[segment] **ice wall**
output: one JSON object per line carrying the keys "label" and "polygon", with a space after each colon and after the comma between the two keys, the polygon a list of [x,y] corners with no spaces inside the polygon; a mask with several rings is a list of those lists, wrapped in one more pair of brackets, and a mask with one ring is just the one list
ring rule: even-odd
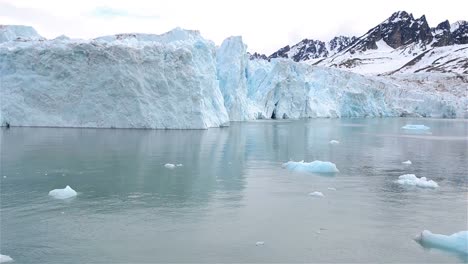
{"label": "ice wall", "polygon": [[223,95],[225,105],[231,121],[243,121],[256,119],[256,107],[247,96],[247,81],[246,70],[249,59],[247,55],[246,46],[243,42],[242,37],[239,36],[227,38],[217,50],[217,74],[219,81],[220,89]]}
{"label": "ice wall", "polygon": [[0,43],[12,41],[18,41],[39,40],[43,40],[44,38],[38,34],[34,28],[29,26],[17,25],[0,25]]}
{"label": "ice wall", "polygon": [[242,121],[266,118],[275,119],[408,116],[441,117],[467,117],[466,81],[463,76],[438,75],[434,74],[401,76],[364,76],[354,73],[282,59],[264,60],[249,60],[241,37],[229,37],[217,49],[214,43],[203,38],[198,31],[185,30],[178,28],[161,35],[131,33],[106,36],[91,40],[79,40],[60,37],[53,40],[44,40],[31,27],[0,26],[0,124],[17,126],[94,127],[184,129],[203,129],[225,125],[230,121]]}
{"label": "ice wall", "polygon": [[176,29],[159,37],[141,41],[134,37],[119,37],[89,41],[32,41],[19,44],[8,42],[0,45],[1,113],[0,121],[15,126],[102,127],[131,128],[203,129],[221,126],[229,121],[217,80],[215,50],[214,44],[203,39],[197,32]]}

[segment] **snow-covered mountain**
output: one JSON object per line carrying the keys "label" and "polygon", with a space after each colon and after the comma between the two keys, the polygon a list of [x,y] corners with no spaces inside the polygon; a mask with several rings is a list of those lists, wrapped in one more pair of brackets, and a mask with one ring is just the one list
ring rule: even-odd
{"label": "snow-covered mountain", "polygon": [[287,46],[270,55],[269,59],[280,57],[293,59],[294,61],[339,68],[363,74],[391,74],[405,72],[431,72],[435,71],[442,72],[451,72],[461,74],[468,74],[468,54],[466,48],[468,44],[468,21],[459,21],[453,24],[446,20],[433,28],[430,27],[424,15],[419,18],[414,18],[412,14],[402,11],[398,11],[360,37],[345,38],[336,49],[329,48],[334,39],[326,44],[320,41],[312,41],[304,40],[291,47]]}
{"label": "snow-covered mountain", "polygon": [[[289,118],[417,116],[454,118],[467,117],[467,75],[452,73],[464,70],[456,54],[466,53],[467,45],[431,46],[421,53],[407,57],[408,49],[421,50],[421,45],[405,45],[395,49],[381,39],[376,41],[377,49],[350,52],[348,48],[361,41],[341,37],[324,44],[314,41],[305,41],[294,49],[302,51],[301,59],[311,50],[327,52],[329,57],[319,59],[320,67],[311,63],[297,62],[290,58],[268,58],[259,54],[248,54],[241,37],[229,37],[217,48],[212,41],[204,39],[199,32],[177,28],[164,34],[118,34],[89,40],[71,39],[63,36],[50,40],[42,39],[32,28],[0,26],[0,124],[15,126],[98,127],[132,128],[203,129],[228,125],[229,121],[242,121],[258,119],[285,119]],[[348,54],[371,57],[374,68],[378,60],[403,49],[400,65],[392,65],[392,74],[377,76],[364,75],[332,68],[337,61],[350,59]],[[463,30],[463,22],[450,27],[451,33]],[[433,64],[432,68],[419,68],[421,64]],[[355,69],[359,67],[350,68],[334,66],[338,68]]]}
{"label": "snow-covered mountain", "polygon": [[326,43],[318,40],[305,39],[291,47],[289,45],[282,48],[277,51],[269,56],[268,59],[279,58],[290,58],[297,62],[302,61],[307,61],[313,59],[323,58],[331,56],[341,51],[354,41],[355,41],[355,37],[338,36]]}

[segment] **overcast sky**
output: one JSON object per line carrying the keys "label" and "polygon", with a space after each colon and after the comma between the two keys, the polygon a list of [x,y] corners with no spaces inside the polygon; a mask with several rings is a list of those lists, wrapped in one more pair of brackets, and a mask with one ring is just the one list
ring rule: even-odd
{"label": "overcast sky", "polygon": [[200,30],[203,36],[219,44],[228,36],[241,35],[251,51],[256,51],[269,54],[288,44],[293,44],[305,38],[316,39],[327,41],[337,35],[361,35],[391,15],[394,11],[405,10],[417,17],[425,14],[430,26],[435,26],[447,18],[452,23],[458,20],[468,20],[468,0],[425,1],[419,0],[318,0],[285,0],[281,1],[269,0],[145,0],[0,0],[0,24],[13,24],[32,25],[42,36],[53,38],[62,34],[77,38],[92,38],[103,35],[135,32],[160,34],[177,27]]}

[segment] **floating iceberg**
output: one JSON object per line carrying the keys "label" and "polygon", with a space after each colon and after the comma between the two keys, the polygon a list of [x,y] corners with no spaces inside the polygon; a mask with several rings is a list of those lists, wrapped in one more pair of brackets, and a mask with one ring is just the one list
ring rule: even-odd
{"label": "floating iceberg", "polygon": [[302,161],[298,162],[290,161],[283,164],[282,167],[292,171],[301,171],[305,172],[322,173],[335,173],[339,172],[339,171],[334,163],[321,161],[317,160],[309,163]]}
{"label": "floating iceberg", "polygon": [[327,189],[332,191],[336,191],[336,188],[332,187],[328,187]]}
{"label": "floating iceberg", "polygon": [[331,144],[334,145],[341,143],[340,142],[336,140],[332,140],[328,142]]}
{"label": "floating iceberg", "polygon": [[182,164],[177,164],[176,167],[182,167],[184,165]]}
{"label": "floating iceberg", "polygon": [[64,189],[55,189],[49,192],[49,195],[57,199],[66,199],[77,196],[77,192],[67,185]]}
{"label": "floating iceberg", "polygon": [[256,246],[262,246],[266,243],[263,241],[258,241],[257,243],[256,241]]}
{"label": "floating iceberg", "polygon": [[435,234],[425,229],[422,233],[415,238],[422,245],[426,247],[432,247],[464,254],[468,254],[468,231],[464,231],[458,232],[448,236],[440,234]]}
{"label": "floating iceberg", "polygon": [[440,186],[434,181],[432,180],[427,180],[427,178],[425,177],[418,178],[413,174],[407,174],[399,176],[399,178],[396,182],[402,185],[417,186],[417,187],[428,188],[436,188]]}
{"label": "floating iceberg", "polygon": [[402,162],[402,164],[409,165],[410,165],[413,163],[409,160]]}
{"label": "floating iceberg", "polygon": [[0,254],[0,263],[10,262],[14,260],[10,257],[11,256],[5,255]]}
{"label": "floating iceberg", "polygon": [[409,130],[430,130],[430,127],[423,125],[415,125],[410,124],[403,126],[402,129]]}
{"label": "floating iceberg", "polygon": [[164,167],[169,169],[173,169],[177,166],[176,165],[169,163],[168,163],[164,165]]}
{"label": "floating iceberg", "polygon": [[319,197],[324,197],[324,194],[321,192],[315,191],[311,193],[309,193],[310,196]]}

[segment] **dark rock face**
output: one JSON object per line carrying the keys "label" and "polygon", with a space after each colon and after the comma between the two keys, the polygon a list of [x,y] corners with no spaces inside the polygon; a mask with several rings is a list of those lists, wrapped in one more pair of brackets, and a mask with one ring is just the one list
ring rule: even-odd
{"label": "dark rock face", "polygon": [[252,54],[248,53],[250,61],[251,60],[257,59],[268,60],[268,57],[266,55],[255,52],[255,53]]}
{"label": "dark rock face", "polygon": [[342,36],[338,36],[334,38],[329,42],[329,47],[330,51],[339,52],[343,50],[355,41],[357,40],[357,38],[353,36],[353,37]]}
{"label": "dark rock face", "polygon": [[458,28],[453,31],[452,34],[453,42],[456,44],[468,44],[468,21],[461,21],[457,22],[458,26]]}
{"label": "dark rock face", "polygon": [[432,42],[433,37],[432,32],[428,24],[424,15],[420,19],[415,19],[412,15],[404,11],[400,11],[395,13],[389,18],[377,26],[368,31],[365,35],[358,39],[355,43],[351,45],[352,52],[361,51],[365,51],[369,49],[377,49],[377,42],[381,40],[385,41],[387,45],[395,49],[413,43],[419,43],[424,46]]}
{"label": "dark rock face", "polygon": [[339,36],[334,38],[328,43],[322,41],[309,39],[305,39],[296,44],[291,47],[289,45],[284,47],[272,54],[268,57],[269,59],[276,58],[290,58],[297,62],[320,58],[325,58],[342,50],[345,48],[357,38],[353,37]]}
{"label": "dark rock face", "polygon": [[327,57],[328,55],[328,51],[326,47],[324,42],[315,40],[314,40],[305,39],[300,42],[292,47],[290,51],[294,51],[294,55],[293,53],[292,58],[295,62],[302,61],[323,57]]}
{"label": "dark rock face", "polygon": [[438,47],[445,46],[454,44],[451,32],[451,28],[450,24],[448,20],[446,20],[438,25],[437,27],[432,29],[432,32],[434,36],[434,44],[431,46]]}
{"label": "dark rock face", "polygon": [[288,56],[287,52],[291,51],[290,50],[290,46],[288,45],[280,49],[274,53],[272,54],[268,57],[269,59],[274,58],[288,58]]}

